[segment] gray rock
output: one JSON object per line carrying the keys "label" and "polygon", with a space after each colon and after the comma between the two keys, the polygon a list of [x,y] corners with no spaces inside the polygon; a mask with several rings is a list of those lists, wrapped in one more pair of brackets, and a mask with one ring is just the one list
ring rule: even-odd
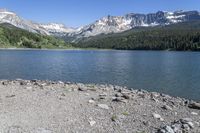
{"label": "gray rock", "polygon": [[197,115],[199,114],[195,112],[191,112],[192,115]]}
{"label": "gray rock", "polygon": [[90,126],[94,126],[96,123],[96,122],[92,120],[92,121],[89,122]]}
{"label": "gray rock", "polygon": [[179,132],[181,130],[182,124],[180,123],[174,123],[171,127],[173,128],[174,132]]}
{"label": "gray rock", "polygon": [[78,89],[80,91],[87,91],[87,87],[83,86],[79,86]]}
{"label": "gray rock", "polygon": [[121,97],[124,97],[126,99],[130,99],[130,95],[126,94],[122,94],[123,96]]}
{"label": "gray rock", "polygon": [[194,102],[193,102],[189,104],[188,107],[193,109],[197,109],[200,110],[200,103]]}
{"label": "gray rock", "polygon": [[174,133],[174,131],[170,126],[167,126],[165,127],[166,133]]}
{"label": "gray rock", "polygon": [[128,101],[122,97],[114,97],[113,96],[112,101],[119,102],[127,103]]}
{"label": "gray rock", "polygon": [[171,107],[167,105],[163,105],[162,108],[166,110],[172,110],[172,108]]}
{"label": "gray rock", "polygon": [[101,93],[103,94],[99,94],[99,98],[101,99],[105,99],[107,95],[107,93]]}
{"label": "gray rock", "polygon": [[120,93],[117,93],[116,92],[115,97],[121,97],[124,96]]}
{"label": "gray rock", "polygon": [[92,104],[95,103],[95,102],[96,101],[92,100],[87,101]]}
{"label": "gray rock", "polygon": [[181,121],[180,122],[184,124],[187,124],[188,122],[192,122],[192,119],[190,118],[183,118],[179,120]]}
{"label": "gray rock", "polygon": [[158,114],[154,113],[152,114],[155,119],[159,119],[160,121],[164,121],[164,119]]}
{"label": "gray rock", "polygon": [[97,106],[103,109],[104,109],[108,110],[109,108],[109,106],[105,104],[98,104]]}

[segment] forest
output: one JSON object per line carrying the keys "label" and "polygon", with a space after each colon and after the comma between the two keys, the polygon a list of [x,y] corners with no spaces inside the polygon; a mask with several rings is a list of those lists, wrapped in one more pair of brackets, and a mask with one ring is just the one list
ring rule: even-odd
{"label": "forest", "polygon": [[47,36],[35,33],[29,32],[25,30],[15,27],[9,24],[7,24],[3,23],[5,24],[0,24],[0,48],[37,48],[39,49],[46,48],[50,49],[59,48],[59,49],[68,48],[72,46],[68,43],[67,43],[61,39],[56,38],[52,36]]}
{"label": "forest", "polygon": [[187,22],[170,25],[166,26],[148,27],[139,27],[122,33],[118,33],[105,35],[101,35],[93,37],[83,39],[83,40],[75,44],[73,44],[75,47],[88,48],[114,49],[127,50],[170,50],[185,51],[192,50],[190,51],[195,51],[200,50],[200,21],[194,21],[190,22]]}

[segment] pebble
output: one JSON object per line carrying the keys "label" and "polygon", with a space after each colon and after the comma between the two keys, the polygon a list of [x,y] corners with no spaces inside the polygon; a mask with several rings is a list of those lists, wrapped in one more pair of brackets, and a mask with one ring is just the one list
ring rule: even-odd
{"label": "pebble", "polygon": [[162,108],[166,110],[172,110],[172,108],[171,107],[167,105],[163,105],[163,107]]}
{"label": "pebble", "polygon": [[95,103],[95,102],[96,101],[92,100],[87,101],[92,104]]}
{"label": "pebble", "polygon": [[158,114],[154,113],[152,114],[154,118],[161,120],[159,121],[164,121],[164,119]]}
{"label": "pebble", "polygon": [[200,110],[200,103],[194,102],[193,102],[189,104],[188,107],[193,109],[197,109]]}
{"label": "pebble", "polygon": [[88,122],[90,123],[90,126],[92,126],[96,124],[96,122],[92,120],[93,121]]}
{"label": "pebble", "polygon": [[79,86],[78,89],[80,91],[87,91],[87,88],[84,86]]}
{"label": "pebble", "polygon": [[186,124],[189,122],[192,122],[192,119],[190,118],[184,118],[180,119],[180,122]]}
{"label": "pebble", "polygon": [[127,103],[128,101],[122,97],[112,97],[112,101],[120,102]]}
{"label": "pebble", "polygon": [[197,115],[199,114],[195,112],[191,112],[192,115]]}
{"label": "pebble", "polygon": [[117,93],[116,92],[115,97],[121,97],[124,96],[120,93]]}
{"label": "pebble", "polygon": [[123,96],[122,97],[126,99],[130,99],[130,95],[126,94],[122,94]]}
{"label": "pebble", "polygon": [[99,98],[101,99],[105,99],[107,95],[106,93],[101,93],[103,94],[99,94]]}
{"label": "pebble", "polygon": [[33,87],[29,86],[25,88],[28,90],[32,90],[32,88]]}
{"label": "pebble", "polygon": [[109,110],[107,109],[109,109],[108,105],[104,104],[98,104],[97,106],[103,109]]}
{"label": "pebble", "polygon": [[99,94],[99,96],[107,96],[107,93],[101,93],[103,94]]}
{"label": "pebble", "polygon": [[175,133],[173,129],[169,126],[167,126],[164,128],[165,132],[163,133]]}

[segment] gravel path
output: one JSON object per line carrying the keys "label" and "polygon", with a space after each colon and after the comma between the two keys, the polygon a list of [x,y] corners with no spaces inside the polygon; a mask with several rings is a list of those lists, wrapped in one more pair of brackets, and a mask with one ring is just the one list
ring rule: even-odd
{"label": "gravel path", "polygon": [[67,83],[60,82],[42,81],[34,80],[30,81],[26,80],[19,80],[9,81],[5,80],[0,82],[0,133],[66,133],[70,132],[75,133],[109,133],[107,132],[116,133],[182,133],[186,132],[191,133],[200,133],[200,103],[185,99],[172,97],[167,95],[154,92],[149,92],[142,90],[132,90],[132,91],[122,87],[109,85],[102,85]]}

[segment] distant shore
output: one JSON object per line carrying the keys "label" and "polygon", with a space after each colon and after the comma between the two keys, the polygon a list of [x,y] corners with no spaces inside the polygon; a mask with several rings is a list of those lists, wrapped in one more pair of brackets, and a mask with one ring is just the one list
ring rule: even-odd
{"label": "distant shore", "polygon": [[35,48],[0,48],[0,50],[116,50],[114,49],[105,49],[91,48],[68,48],[65,49],[63,48],[64,49],[60,48],[62,49],[57,48],[59,49],[55,49],[41,48],[43,49]]}
{"label": "distant shore", "polygon": [[176,98],[168,95],[155,92],[148,92],[144,90],[130,90],[124,87],[109,85],[87,84],[64,82],[59,81],[57,82],[51,81],[29,80],[23,80],[20,79],[16,80],[0,80],[0,103],[1,113],[0,132],[11,132],[15,131],[25,133],[25,132],[36,133],[73,132],[110,132],[117,133],[115,132],[154,133],[164,133],[182,132],[192,132],[196,133],[200,132],[200,103],[182,98],[176,97]]}

